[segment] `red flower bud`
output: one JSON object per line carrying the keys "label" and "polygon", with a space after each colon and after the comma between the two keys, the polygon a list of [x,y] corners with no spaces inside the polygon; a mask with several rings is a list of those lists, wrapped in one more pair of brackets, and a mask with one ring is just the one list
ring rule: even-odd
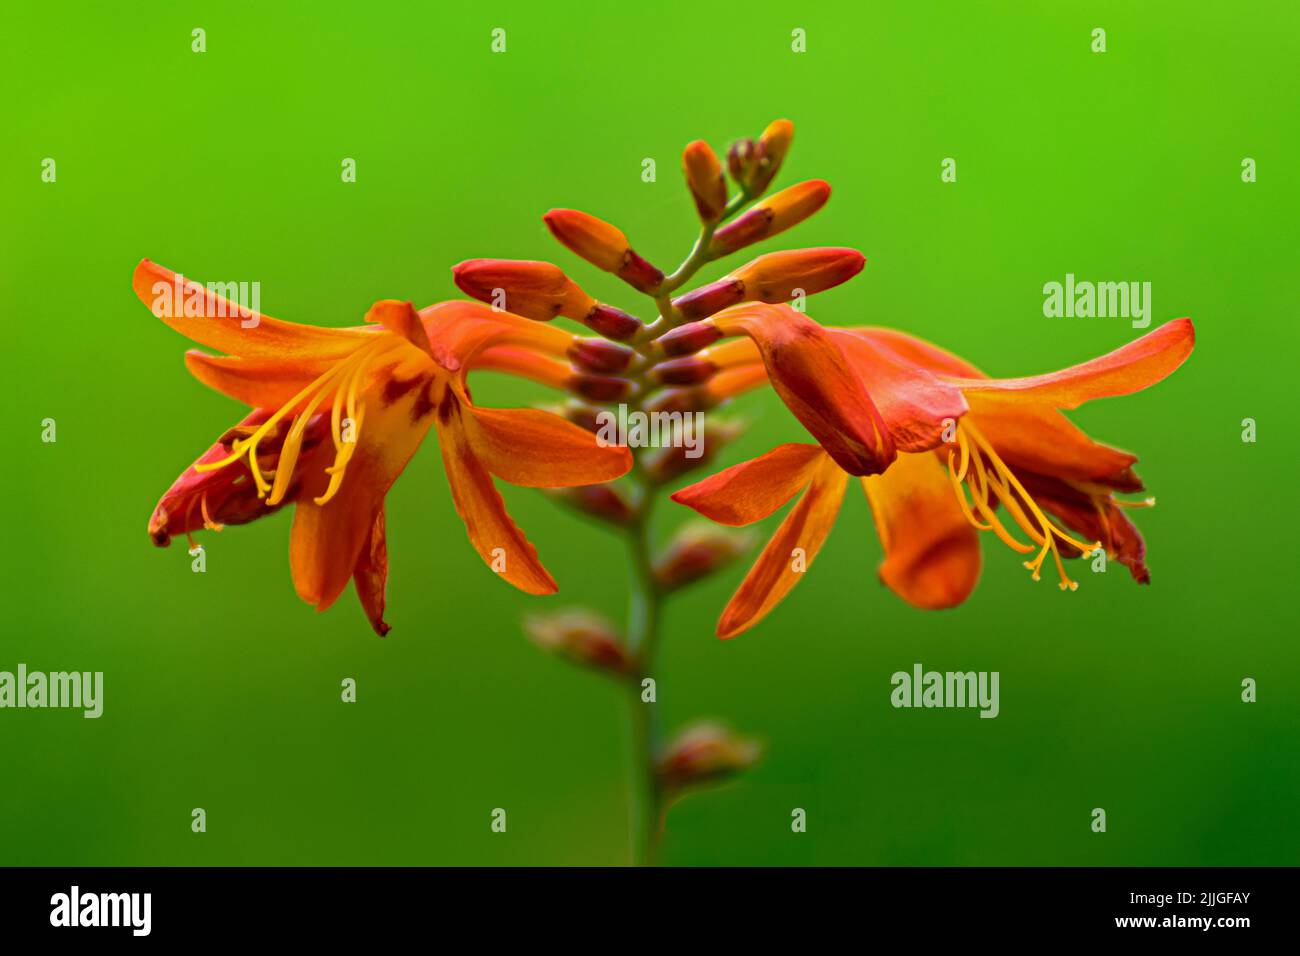
{"label": "red flower bud", "polygon": [[596,304],[580,319],[586,326],[604,337],[617,341],[626,341],[638,333],[644,326],[636,317],[614,307],[603,304]]}
{"label": "red flower bud", "polygon": [[753,544],[753,535],[748,532],[739,532],[710,523],[690,523],[678,532],[662,555],[655,561],[653,571],[658,585],[665,591],[677,589],[707,576],[729,564],[744,554]]}
{"label": "red flower bud", "polygon": [[734,277],[728,276],[707,285],[700,287],[673,300],[673,304],[687,322],[710,316],[730,306],[745,300],[745,284]]}
{"label": "red flower bud", "polygon": [[582,373],[575,375],[570,385],[571,391],[593,401],[604,402],[618,401],[627,397],[632,389],[632,383],[628,380],[616,377],[591,373]]}
{"label": "red flower bud", "polygon": [[657,773],[662,786],[671,791],[680,790],[687,787],[721,780],[752,767],[761,757],[762,747],[754,740],[740,737],[724,726],[714,723],[703,722],[691,726],[676,737],[660,756],[657,766]]}
{"label": "red flower bud", "polygon": [[603,373],[617,373],[625,370],[636,353],[632,349],[601,338],[575,339],[567,353],[574,366],[585,371]]}
{"label": "red flower bud", "polygon": [[611,624],[592,612],[580,609],[571,609],[544,616],[528,616],[523,625],[529,637],[541,647],[571,661],[606,672],[627,673],[630,669],[630,660]]}
{"label": "red flower bud", "polygon": [[788,152],[793,136],[793,124],[784,118],[769,124],[757,143],[750,139],[745,139],[733,144],[728,153],[728,168],[732,177],[749,197],[757,197],[763,193],[776,175]]}
{"label": "red flower bud", "polygon": [[712,344],[722,337],[722,332],[711,323],[701,322],[692,322],[667,332],[656,340],[657,345],[665,356],[672,357],[691,355]]}
{"label": "red flower bud", "polygon": [[664,361],[655,366],[651,373],[653,380],[661,384],[670,385],[696,385],[704,383],[716,373],[718,366],[711,361],[695,356],[687,356]]}
{"label": "red flower bud", "polygon": [[567,209],[554,209],[545,214],[544,221],[554,236],[573,252],[604,271],[614,273],[640,291],[653,295],[662,283],[663,273],[638,255],[631,247],[626,235],[615,226],[580,211]]}
{"label": "red flower bud", "polygon": [[682,159],[685,178],[693,197],[701,220],[706,224],[713,224],[719,220],[727,204],[727,189],[720,162],[711,147],[703,141],[694,141],[685,148]]}
{"label": "red flower bud", "polygon": [[824,206],[830,195],[830,185],[821,180],[811,180],[790,187],[765,200],[716,232],[709,247],[709,255],[713,258],[728,254],[753,243],[778,234],[810,217]]}
{"label": "red flower bud", "polygon": [[547,494],[555,500],[583,514],[614,525],[625,527],[631,525],[634,517],[633,509],[625,497],[615,488],[608,484],[601,484],[548,490]]}

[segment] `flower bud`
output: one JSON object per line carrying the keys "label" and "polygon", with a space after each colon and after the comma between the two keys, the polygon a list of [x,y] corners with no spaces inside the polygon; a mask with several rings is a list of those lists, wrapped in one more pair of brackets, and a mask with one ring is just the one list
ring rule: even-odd
{"label": "flower bud", "polygon": [[745,426],[742,421],[729,421],[710,418],[707,430],[700,428],[687,433],[683,422],[682,440],[653,451],[643,459],[643,471],[658,483],[667,483],[688,472],[708,464],[717,454],[719,450],[743,434]]}
{"label": "flower bud", "polygon": [[790,301],[799,290],[805,295],[812,295],[846,282],[862,270],[866,260],[859,251],[848,248],[814,248],[772,253],[759,257],[733,273],[734,278],[743,283],[745,300],[776,304]]}
{"label": "flower bud", "polygon": [[592,373],[578,373],[571,381],[570,388],[574,393],[593,401],[602,402],[618,401],[627,397],[632,391],[632,383],[626,379]]}
{"label": "flower bud", "polygon": [[691,355],[712,344],[722,337],[722,333],[713,323],[701,322],[692,322],[669,331],[656,340],[656,344],[664,356],[673,357]]}
{"label": "flower bud", "polygon": [[657,775],[662,786],[668,791],[678,791],[687,787],[719,781],[752,767],[761,757],[762,747],[757,741],[740,737],[723,725],[709,722],[701,722],[690,726],[676,737],[663,751],[657,763]]}
{"label": "flower bud", "polygon": [[667,385],[697,385],[708,381],[718,370],[718,365],[707,359],[689,355],[683,357],[670,359],[660,363],[651,370],[651,377],[656,383]]}
{"label": "flower bud", "polygon": [[708,389],[699,387],[672,387],[658,391],[644,402],[643,409],[648,413],[681,413],[708,410],[717,404]]}
{"label": "flower bud", "polygon": [[696,140],[685,148],[682,159],[686,181],[694,199],[701,222],[710,225],[717,222],[721,217],[727,204],[727,189],[720,162],[712,149],[706,142]]}
{"label": "flower bud", "polygon": [[577,338],[566,352],[575,367],[585,371],[603,373],[618,373],[626,369],[636,353],[632,349],[601,338]]}
{"label": "flower bud", "polygon": [[755,538],[748,531],[737,531],[714,524],[701,522],[686,525],[674,537],[665,551],[654,562],[653,573],[660,588],[665,591],[675,590],[709,575],[731,563],[749,550]]}
{"label": "flower bud", "polygon": [[803,221],[821,209],[829,198],[830,186],[823,180],[811,180],[787,188],[755,206],[716,232],[708,248],[711,259],[728,254],[753,243],[776,235]]}
{"label": "flower bud", "polygon": [[788,152],[793,137],[793,124],[784,118],[769,124],[757,143],[751,139],[744,139],[733,144],[728,153],[728,168],[732,177],[743,190],[746,196],[757,197],[765,191],[779,170]]}
{"label": "flower bud", "polygon": [[548,497],[580,513],[620,527],[626,527],[632,524],[634,517],[633,509],[627,500],[616,488],[609,484],[601,484],[547,490]]}
{"label": "flower bud", "polygon": [[474,259],[462,262],[453,268],[453,278],[457,286],[468,295],[502,310],[531,319],[548,321],[561,314],[580,319],[594,306],[594,301],[558,267],[547,262],[492,259]]}
{"label": "flower bud", "polygon": [[609,622],[592,612],[582,609],[570,609],[546,615],[534,615],[525,618],[523,625],[525,632],[538,646],[568,660],[603,671],[615,673],[627,673],[630,669],[630,659],[620,642],[617,633]]}
{"label": "flower bud", "polygon": [[673,300],[673,304],[685,321],[693,321],[710,316],[730,306],[745,300],[745,287],[743,282],[729,276],[700,287]]}
{"label": "flower bud", "polygon": [[664,278],[663,273],[638,255],[631,247],[626,235],[615,226],[580,211],[567,209],[554,209],[545,214],[544,221],[556,239],[578,255],[602,270],[616,274],[638,290],[652,295],[656,293]]}
{"label": "flower bud", "polygon": [[626,341],[638,333],[644,326],[636,317],[614,307],[603,304],[596,304],[584,315],[579,318],[586,326],[604,337],[617,341]]}

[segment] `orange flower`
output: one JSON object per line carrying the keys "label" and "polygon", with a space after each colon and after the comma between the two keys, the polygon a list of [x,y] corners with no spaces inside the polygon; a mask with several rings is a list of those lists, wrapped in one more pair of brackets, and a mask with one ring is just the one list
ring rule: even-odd
{"label": "orange flower", "polygon": [[[879,570],[881,580],[907,602],[924,609],[956,606],[970,594],[980,573],[979,531],[988,531],[1028,559],[1024,562],[1036,581],[1049,553],[1056,563],[1062,589],[1075,589],[1061,558],[1090,555],[1099,548],[1128,567],[1137,582],[1148,582],[1143,540],[1123,509],[1152,503],[1119,501],[1113,493],[1143,490],[1132,468],[1136,456],[1093,441],[1060,413],[1089,400],[1138,392],[1171,374],[1190,354],[1195,335],[1190,319],[1179,319],[1099,358],[1054,373],[1018,379],[990,379],[964,361],[924,341],[890,329],[825,329],[867,389],[898,457],[883,472],[862,478],[885,554]],[[718,635],[730,638],[757,623],[793,588],[824,542],[837,515],[848,477],[825,442],[820,445],[784,445],[679,491],[672,498],[725,525],[746,525],[765,518],[802,491],[801,498],[780,526],[729,603],[718,624]],[[725,342],[734,371],[752,370],[730,394],[753,385],[756,356]]]}
{"label": "orange flower", "polygon": [[[289,556],[298,595],[321,610],[332,605],[352,577],[371,623],[382,635],[386,557],[383,501],[431,425],[438,432],[453,497],[476,551],[505,579],[530,594],[552,593],[557,587],[531,545],[507,515],[491,476],[531,488],[585,485],[617,478],[631,467],[627,448],[600,446],[588,431],[537,409],[482,409],[471,403],[465,378],[472,367],[505,367],[544,380],[575,339],[567,332],[468,302],[443,303],[418,312],[408,303],[384,300],[371,307],[364,326],[344,329],[317,328],[241,313],[212,292],[146,260],[135,269],[136,294],[169,325],[200,344],[227,353],[219,357],[191,349],[186,364],[199,380],[255,409],[181,476],[154,512],[149,533],[161,545],[175,534],[252,520],[291,502],[296,506]],[[158,289],[182,289],[183,296],[158,296]]]}

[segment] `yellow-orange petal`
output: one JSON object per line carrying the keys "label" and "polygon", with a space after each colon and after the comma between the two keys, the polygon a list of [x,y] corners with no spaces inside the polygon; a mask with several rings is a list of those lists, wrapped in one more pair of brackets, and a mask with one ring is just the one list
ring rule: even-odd
{"label": "yellow-orange petal", "polygon": [[516,375],[556,389],[567,389],[573,377],[573,370],[570,366],[523,347],[509,346],[493,346],[484,350],[473,362],[473,370],[497,371]]}
{"label": "yellow-orange petal", "polygon": [[977,530],[966,520],[954,493],[946,468],[935,453],[904,454],[883,474],[862,479],[885,556],[878,569],[881,581],[907,602],[921,609],[953,608],[969,596],[980,576],[981,556]]}
{"label": "yellow-orange petal", "polygon": [[1062,409],[1072,409],[1089,400],[1131,394],[1146,388],[1168,376],[1185,361],[1193,349],[1195,336],[1193,324],[1189,318],[1180,318],[1169,322],[1131,342],[1102,356],[1055,372],[1034,376],[1005,379],[962,379],[953,381],[965,391],[993,392],[1009,401],[1040,404]]}
{"label": "yellow-orange petal", "polygon": [[529,487],[555,488],[596,484],[621,477],[632,467],[632,455],[627,447],[613,444],[602,445],[596,435],[564,418],[538,409],[505,409],[470,407],[465,423],[469,442],[488,471],[511,484]]}
{"label": "yellow-orange petal", "polygon": [[757,458],[735,465],[671,494],[672,500],[692,508],[715,522],[732,526],[743,526],[759,521],[773,513],[806,487],[828,457],[818,445],[790,443],[781,445]]}
{"label": "yellow-orange petal", "polygon": [[537,595],[554,593],[559,588],[541,563],[535,548],[509,516],[490,473],[478,456],[470,439],[467,421],[471,414],[453,389],[447,388],[437,401],[436,425],[445,468],[456,511],[464,523],[472,545],[489,567],[514,586],[527,593]]}
{"label": "yellow-orange petal", "polygon": [[247,310],[204,286],[145,259],[137,265],[133,277],[133,288],[140,300],[158,317],[175,330],[201,345],[237,356],[280,358],[312,355],[323,358],[343,356],[365,340],[368,332],[362,329],[323,328],[287,322]]}
{"label": "yellow-orange petal", "polygon": [[722,613],[717,626],[718,637],[733,637],[756,624],[771,611],[798,582],[819,551],[829,533],[841,506],[848,475],[824,455],[807,489],[770,540]]}

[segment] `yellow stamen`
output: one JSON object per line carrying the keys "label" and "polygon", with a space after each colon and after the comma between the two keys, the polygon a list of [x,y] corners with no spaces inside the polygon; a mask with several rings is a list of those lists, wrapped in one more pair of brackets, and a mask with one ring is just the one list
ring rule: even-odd
{"label": "yellow stamen", "polygon": [[[994,504],[1001,503],[1018,528],[1040,548],[1036,557],[1023,562],[1035,581],[1039,580],[1042,566],[1048,554],[1052,555],[1058,570],[1061,590],[1075,590],[1079,586],[1066,574],[1059,547],[1064,544],[1078,550],[1085,559],[1102,546],[1100,542],[1089,544],[1077,540],[1048,518],[1012,471],[998,456],[991,445],[968,419],[958,423],[956,437],[960,452],[959,465],[954,469],[954,453],[949,451],[948,466],[951,480],[962,511],[968,522],[979,530],[992,532],[1007,546],[1023,554],[1031,553],[1035,546],[1016,540],[994,513]],[[973,507],[966,499],[967,488]]]}
{"label": "yellow stamen", "polygon": [[218,532],[222,530],[224,526],[214,521],[210,515],[207,503],[207,496],[205,492],[200,499],[200,510],[204,525],[206,529]]}

